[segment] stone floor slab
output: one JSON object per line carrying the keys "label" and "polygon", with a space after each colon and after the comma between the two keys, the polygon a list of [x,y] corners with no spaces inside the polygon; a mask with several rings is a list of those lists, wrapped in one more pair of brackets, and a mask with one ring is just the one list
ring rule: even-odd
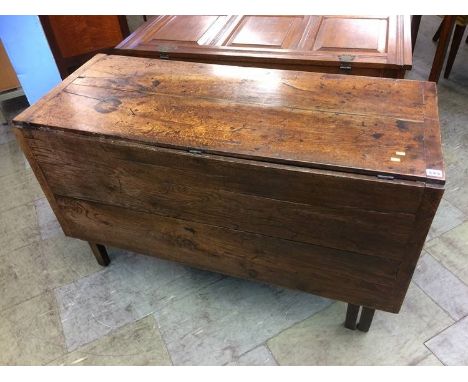
{"label": "stone floor slab", "polygon": [[0,310],[25,301],[46,291],[72,282],[102,269],[95,260],[87,243],[82,241],[62,236],[44,241],[37,241],[31,244],[7,253],[0,257]]}
{"label": "stone floor slab", "polygon": [[446,365],[453,366],[468,366],[468,317],[465,317],[428,341],[427,340],[426,345],[436,356],[440,360]]}
{"label": "stone floor slab", "polygon": [[39,240],[40,237],[33,204],[32,202],[1,212],[0,213],[0,257],[13,251],[16,249],[26,246]]}
{"label": "stone floor slab", "polygon": [[4,211],[32,202],[36,199],[43,197],[43,193],[31,170],[23,170],[18,172],[0,177],[0,212]]}
{"label": "stone floor slab", "polygon": [[262,345],[242,355],[236,360],[225,365],[229,366],[277,366],[277,364],[268,348],[266,346]]}
{"label": "stone floor slab", "polygon": [[381,312],[376,312],[372,326],[368,333],[364,333],[347,329],[336,323],[343,322],[347,305],[343,303],[336,303],[325,310],[285,331],[267,343],[275,358],[280,365],[414,365],[426,358],[430,353],[424,345],[425,341],[453,322],[451,318],[416,286],[411,284],[401,311],[398,315]]}
{"label": "stone floor slab", "polygon": [[468,314],[468,286],[465,284],[430,255],[426,253],[419,261],[413,277],[413,281],[455,320],[459,320]]}
{"label": "stone floor slab", "polygon": [[10,252],[0,257],[0,310],[2,310],[25,301],[44,292],[48,289],[47,277],[41,264],[42,260],[42,254],[38,242],[32,244]]}
{"label": "stone floor slab", "polygon": [[54,238],[40,241],[39,244],[42,254],[41,268],[46,275],[48,288],[52,289],[66,285],[92,274],[100,271],[104,268],[98,264],[87,242],[59,235]]}
{"label": "stone floor slab", "polygon": [[435,356],[431,353],[425,358],[416,364],[416,366],[444,366],[444,364]]}
{"label": "stone floor slab", "polygon": [[0,365],[40,365],[45,364],[58,357],[66,353],[65,343],[61,329],[60,321],[53,294],[47,292],[15,306],[0,313]]}
{"label": "stone floor slab", "polygon": [[115,329],[141,318],[158,309],[162,306],[190,294],[220,278],[218,274],[197,270],[174,263],[145,256],[132,254],[127,252],[110,250],[111,264],[102,271],[81,279],[74,283],[55,289],[58,302],[67,345],[70,351],[74,350],[83,345],[98,339]]}
{"label": "stone floor slab", "polygon": [[464,214],[445,199],[442,199],[432,224],[428,235],[426,240],[428,241],[448,231],[464,222]]}
{"label": "stone floor slab", "polygon": [[237,360],[243,353],[259,345],[286,328],[322,310],[332,303],[331,301],[310,294],[229,277],[225,277],[187,297],[173,302],[158,309],[155,313],[161,328],[162,334],[175,365],[220,365]]}
{"label": "stone floor slab", "polygon": [[51,362],[49,365],[99,366],[164,366],[171,365],[171,361],[160,334],[153,316],[150,315],[138,321],[129,324],[95,341]]}
{"label": "stone floor slab", "polygon": [[49,203],[45,197],[35,200],[34,202],[38,223],[40,233],[42,240],[46,240],[52,238],[63,235],[63,232],[57,219]]}
{"label": "stone floor slab", "polygon": [[468,285],[468,221],[467,221],[448,232],[428,242],[425,246],[426,251],[438,260],[449,270],[460,278],[464,283]]}

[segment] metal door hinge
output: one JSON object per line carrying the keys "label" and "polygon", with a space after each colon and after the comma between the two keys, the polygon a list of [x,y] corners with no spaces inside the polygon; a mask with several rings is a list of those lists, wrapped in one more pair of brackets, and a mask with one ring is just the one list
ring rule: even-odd
{"label": "metal door hinge", "polygon": [[383,175],[379,174],[378,173],[377,178],[382,179],[389,180],[393,180],[395,179],[394,176],[388,175]]}
{"label": "metal door hinge", "polygon": [[351,64],[347,63],[342,63],[339,68],[341,72],[343,72],[347,74],[349,74],[351,72],[352,68]]}
{"label": "metal door hinge", "polygon": [[348,74],[351,72],[352,68],[351,63],[355,58],[355,56],[353,55],[339,55],[338,57],[340,62],[340,66],[339,67],[340,71],[345,73]]}
{"label": "metal door hinge", "polygon": [[189,149],[188,152],[192,154],[196,154],[199,155],[203,154],[203,151],[201,150],[193,149]]}

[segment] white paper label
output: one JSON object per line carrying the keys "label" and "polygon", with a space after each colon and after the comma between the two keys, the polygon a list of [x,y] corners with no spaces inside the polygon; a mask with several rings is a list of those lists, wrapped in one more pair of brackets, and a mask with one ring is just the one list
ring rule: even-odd
{"label": "white paper label", "polygon": [[440,178],[444,175],[443,174],[441,170],[430,169],[426,169],[426,172],[427,176],[436,177]]}

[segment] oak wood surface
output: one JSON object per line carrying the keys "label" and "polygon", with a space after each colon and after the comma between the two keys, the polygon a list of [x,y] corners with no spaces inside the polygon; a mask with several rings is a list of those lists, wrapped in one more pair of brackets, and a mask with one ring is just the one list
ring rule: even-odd
{"label": "oak wood surface", "polygon": [[43,15],[39,17],[53,55],[58,67],[61,77],[65,78],[81,65],[86,62],[95,54],[101,52],[107,52],[130,34],[125,16],[107,15]]}
{"label": "oak wood surface", "polygon": [[[115,56],[101,56],[65,86],[55,91],[46,107],[34,106],[19,116],[17,122],[58,127],[63,130],[73,130],[86,134],[97,134],[150,143],[158,146],[189,150],[193,149],[219,155],[374,175],[389,175],[403,179],[444,182],[438,121],[431,120],[433,134],[426,136],[432,130],[427,128],[426,92],[433,98],[436,90],[423,82],[385,79],[378,81],[369,78],[188,63],[157,61],[142,58]],[[440,171],[439,176],[427,175],[427,161],[439,166],[431,169]],[[426,147],[433,147],[429,157]],[[53,109],[59,109],[61,113],[49,112]]]}
{"label": "oak wood surface", "polygon": [[[308,199],[298,203],[297,199],[290,200],[282,190],[291,184],[284,175],[276,175],[277,183],[268,187],[269,195],[265,195],[263,183],[255,166],[246,166],[238,173],[251,188],[247,190],[225,183],[226,174],[234,174],[234,163],[224,162],[225,168],[215,174],[211,169],[214,161],[210,158],[199,158],[202,164],[198,170],[177,168],[177,163],[184,160],[177,151],[159,153],[143,148],[138,148],[141,159],[119,158],[117,154],[128,147],[116,144],[101,143],[96,151],[96,143],[80,136],[61,138],[61,134],[45,131],[34,131],[28,141],[29,146],[34,149],[38,162],[48,175],[48,182],[57,194],[75,198],[95,201],[178,218],[253,232],[324,246],[400,260],[407,242],[411,239],[412,229],[416,217],[407,206],[417,206],[422,194],[422,187],[415,185],[401,185],[396,193],[405,195],[405,201],[398,197],[392,199],[392,211],[386,211],[383,203],[379,210],[375,210],[376,201],[388,187],[383,183],[368,184],[365,191],[354,186],[348,177],[339,178],[328,176],[335,181],[320,180],[320,173],[309,174],[309,183],[306,174],[302,174],[300,183],[308,195]],[[169,156],[165,161],[157,161],[162,155]],[[385,232],[388,225],[393,227],[392,232]],[[90,185],[90,173],[93,181]]]}
{"label": "oak wood surface", "polygon": [[402,78],[406,69],[411,69],[412,59],[410,21],[409,16],[293,16],[254,16],[250,15],[220,16],[160,16],[144,24],[125,40],[117,46],[115,52],[122,54],[181,60],[193,60],[201,62],[224,63],[237,65],[264,66],[272,68],[285,68],[289,64],[291,69],[310,71],[340,72],[342,64],[350,65],[351,69],[346,71],[352,74]]}
{"label": "oak wood surface", "polygon": [[17,136],[66,234],[89,242],[115,246],[184,263],[195,267],[298,289],[374,309],[398,312],[401,306],[432,220],[441,198],[445,179],[438,118],[436,88],[432,83],[223,66],[128,57],[99,55],[14,120]]}
{"label": "oak wood surface", "polygon": [[[62,213],[68,219],[71,229],[70,236],[87,240],[100,239],[108,244],[184,263],[196,267],[212,271],[222,272],[229,275],[268,282],[275,280],[276,284],[313,293],[335,299],[348,299],[352,302],[364,302],[369,306],[396,311],[398,303],[394,297],[394,285],[375,281],[377,277],[363,277],[365,268],[360,259],[347,257],[338,252],[322,247],[314,247],[295,242],[238,231],[145,213],[88,201],[58,197]],[[382,271],[383,267],[375,263],[374,268]],[[381,297],[386,296],[385,301]]]}

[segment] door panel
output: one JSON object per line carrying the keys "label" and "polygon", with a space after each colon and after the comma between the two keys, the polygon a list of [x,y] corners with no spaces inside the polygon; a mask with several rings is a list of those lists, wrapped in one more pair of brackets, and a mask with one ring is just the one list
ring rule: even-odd
{"label": "door panel", "polygon": [[352,18],[340,16],[322,17],[317,34],[311,37],[307,43],[313,51],[342,51],[382,53],[387,52],[387,46],[388,18]]}
{"label": "door panel", "polygon": [[237,21],[232,29],[220,39],[219,45],[223,46],[242,47],[249,47],[285,49],[289,49],[297,44],[301,37],[305,27],[308,16],[241,16]]}
{"label": "door panel", "polygon": [[155,43],[176,43],[184,45],[207,45],[221,29],[225,25],[229,18],[228,16],[165,16],[157,26],[153,29],[151,34],[146,42]]}

